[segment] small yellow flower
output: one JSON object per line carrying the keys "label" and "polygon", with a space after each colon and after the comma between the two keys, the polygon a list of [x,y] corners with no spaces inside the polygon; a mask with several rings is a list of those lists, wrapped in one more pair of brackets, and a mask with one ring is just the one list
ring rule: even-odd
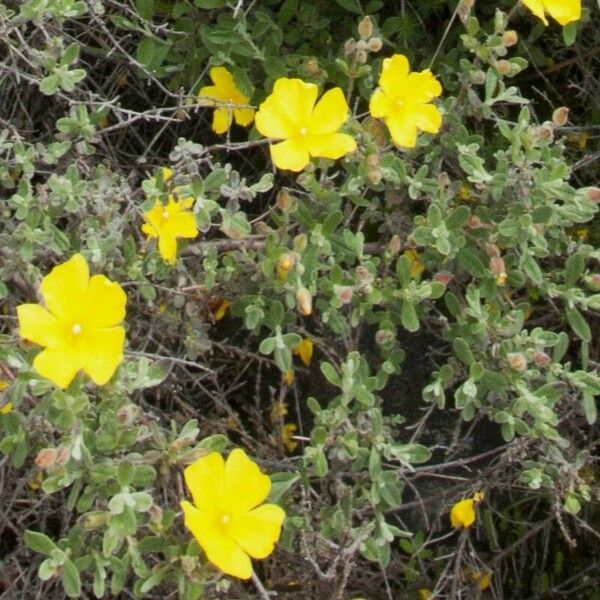
{"label": "small yellow flower", "polygon": [[424,264],[420,261],[419,254],[416,250],[409,249],[404,252],[404,256],[408,257],[410,261],[411,269],[410,274],[411,278],[415,278],[419,276],[425,269]]}
{"label": "small yellow flower", "polygon": [[410,72],[409,62],[404,55],[395,54],[390,58],[384,59],[382,70],[379,81],[379,88],[372,94],[369,105],[370,113],[375,118],[384,119],[394,143],[399,146],[410,148],[415,147],[417,138],[417,129],[434,134],[438,132],[442,123],[442,117],[437,107],[430,103],[432,99],[441,95],[442,88],[429,69],[419,72]]}
{"label": "small yellow flower", "polygon": [[465,202],[470,202],[472,198],[470,189],[469,188],[466,184],[462,183],[459,189],[458,188],[457,196],[460,201]]}
{"label": "small yellow flower", "polygon": [[457,529],[470,527],[475,523],[476,517],[475,511],[474,509],[475,505],[483,500],[484,496],[483,492],[477,492],[470,498],[464,499],[456,503],[452,508],[450,514],[451,525]]}
{"label": "small yellow flower", "polygon": [[53,268],[51,272],[43,278],[40,288],[46,307],[35,304],[21,304],[17,309],[21,337],[46,348],[34,358],[33,367],[38,373],[62,389],[69,385],[79,370],[85,371],[96,384],[102,385],[108,382],[123,359],[123,349],[126,332],[120,324],[126,315],[126,295],[121,286],[102,275],[89,276],[88,263],[81,254],[75,254],[71,259]]}
{"label": "small yellow flower", "polygon": [[549,24],[545,14],[547,13],[559,23],[563,26],[571,22],[581,19],[581,0],[522,0],[523,4],[537,17],[541,19],[546,26]]}
{"label": "small yellow flower", "polygon": [[0,414],[1,414],[5,415],[10,413],[13,409],[13,405],[10,401],[2,406],[0,406]]}
{"label": "small yellow flower", "polygon": [[35,475],[30,478],[27,483],[28,487],[32,490],[36,490],[40,488],[43,482],[43,473],[39,470]]}
{"label": "small yellow flower", "polygon": [[467,566],[463,571],[466,577],[471,581],[477,584],[479,590],[483,591],[490,587],[491,583],[492,576],[492,572],[488,571],[479,571]]}
{"label": "small yellow flower", "polygon": [[309,164],[311,157],[321,157],[335,160],[355,150],[358,145],[351,136],[338,132],[349,116],[349,108],[340,87],[326,91],[317,104],[318,85],[297,79],[279,78],[274,85],[273,92],[260,106],[255,118],[256,128],[264,136],[285,141],[270,145],[271,159],[278,168],[299,172]]}
{"label": "small yellow flower", "polygon": [[419,596],[420,600],[429,600],[432,596],[432,594],[430,590],[426,588],[420,588],[418,591]]}
{"label": "small yellow flower", "polygon": [[[214,110],[212,125],[213,131],[218,134],[223,134],[230,128],[233,120],[239,125],[248,126],[254,119],[254,109],[247,107],[250,98],[242,93],[237,87],[232,74],[224,66],[210,68],[209,74],[214,85],[202,87],[198,94],[199,98],[207,97],[213,100],[209,105],[218,107]],[[230,105],[219,107],[219,103]],[[221,102],[214,102],[214,99]]]}
{"label": "small yellow flower", "polygon": [[296,425],[291,423],[287,423],[282,426],[281,433],[282,441],[285,447],[288,452],[292,452],[296,449],[298,445],[297,441],[293,440],[292,437],[297,429]]}
{"label": "small yellow flower", "polygon": [[142,231],[150,238],[158,237],[158,250],[162,258],[169,264],[175,264],[177,249],[177,238],[193,239],[199,234],[194,215],[189,209],[193,206],[194,198],[185,198],[177,201],[175,195],[170,195],[167,205],[163,205],[158,198],[153,207],[143,215],[146,221],[141,227]]}
{"label": "small yellow flower", "polygon": [[243,579],[249,579],[252,575],[252,566],[250,558],[262,559],[270,555],[279,539],[285,514],[282,508],[273,504],[262,504],[270,492],[271,481],[247,455],[242,449],[233,449],[225,462],[219,453],[214,452],[199,459],[185,469],[184,475],[186,484],[193,498],[193,504],[187,501],[180,502],[184,515],[184,522],[206,554],[208,560],[227,574]]}
{"label": "small yellow flower", "polygon": [[300,359],[307,367],[311,364],[314,348],[314,344],[310,338],[305,338],[293,349],[293,353],[299,355]]}
{"label": "small yellow flower", "polygon": [[231,301],[224,299],[219,302],[219,303],[213,313],[215,321],[219,321],[223,319],[226,315],[227,311],[231,305]]}

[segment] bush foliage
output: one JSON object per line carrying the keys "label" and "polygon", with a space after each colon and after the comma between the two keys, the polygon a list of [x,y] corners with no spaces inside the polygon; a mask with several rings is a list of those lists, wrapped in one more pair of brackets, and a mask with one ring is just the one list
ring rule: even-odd
{"label": "bush foliage", "polygon": [[[572,590],[598,598],[598,433],[600,280],[598,154],[592,134],[598,131],[597,4],[584,2],[582,18],[561,27],[553,20],[547,28],[517,2],[337,0],[134,0],[6,0],[0,4],[1,83],[0,88],[0,536],[0,593],[3,597],[166,598],[369,598],[551,598]],[[97,386],[82,374],[61,390],[31,367],[39,347],[20,338],[16,310],[19,304],[38,302],[41,278],[76,253],[127,292],[125,359],[108,385]],[[187,499],[182,470],[202,456],[242,447],[273,480],[268,501],[284,507],[287,516],[273,556],[255,564],[251,583],[225,576],[211,564],[183,524],[179,501]],[[316,158],[298,174],[272,167],[268,141],[252,125],[235,124],[218,136],[211,127],[216,102],[198,94],[214,66],[226,66],[249,107],[259,107],[282,76],[344,91],[351,113],[343,128],[358,147],[338,160]],[[435,103],[443,118],[439,134],[420,133],[414,149],[395,146],[383,121],[369,115],[369,99],[378,85],[384,57],[406,54],[414,72],[430,68],[444,90]],[[175,264],[167,262],[140,228],[157,201],[167,207],[170,198],[191,199],[199,237],[179,240]]]}

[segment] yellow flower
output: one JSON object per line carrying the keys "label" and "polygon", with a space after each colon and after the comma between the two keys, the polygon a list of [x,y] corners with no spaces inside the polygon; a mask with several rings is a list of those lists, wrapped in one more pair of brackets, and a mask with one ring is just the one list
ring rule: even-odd
{"label": "yellow flower", "polygon": [[185,481],[193,499],[193,504],[187,501],[180,502],[184,515],[184,522],[206,554],[208,560],[227,574],[243,579],[249,579],[253,573],[250,557],[260,559],[270,556],[280,536],[285,511],[275,504],[261,504],[268,496],[272,482],[247,455],[242,449],[233,449],[225,462],[219,453],[214,452],[199,459],[184,470]]}
{"label": "yellow flower", "polygon": [[[237,87],[234,81],[233,76],[224,66],[210,68],[209,74],[214,85],[202,87],[199,92],[198,97],[207,97],[221,102],[211,102],[210,106],[219,106],[219,104],[225,103],[229,105],[214,109],[212,128],[215,133],[222,134],[226,132],[231,126],[233,118],[238,125],[247,126],[253,121],[254,115],[254,109],[242,106],[249,104],[250,98],[242,93]],[[240,108],[235,108],[236,104]]]}
{"label": "yellow flower", "polygon": [[384,59],[382,70],[379,81],[379,88],[372,94],[369,107],[371,115],[376,118],[384,119],[392,138],[393,142],[399,146],[411,148],[416,145],[417,129],[434,134],[438,132],[442,123],[442,118],[438,108],[431,103],[432,99],[441,95],[443,88],[428,69],[421,72],[410,72],[410,67],[407,58],[402,55],[396,54],[389,58]]}
{"label": "yellow flower", "polygon": [[274,85],[273,92],[260,106],[255,118],[256,128],[263,136],[285,140],[270,146],[272,162],[279,168],[299,172],[308,165],[311,157],[321,157],[335,160],[355,150],[357,146],[355,141],[351,136],[338,132],[349,116],[349,109],[342,91],[339,87],[327,91],[316,104],[318,85],[297,79],[279,78]]}
{"label": "yellow flower", "polygon": [[314,345],[311,339],[305,338],[293,349],[293,353],[299,355],[301,360],[307,367],[310,366],[312,360]]}
{"label": "yellow flower", "polygon": [[43,475],[41,471],[39,471],[29,479],[27,483],[28,487],[32,490],[36,490],[40,488],[43,482]]}
{"label": "yellow flower", "polygon": [[231,305],[231,301],[224,299],[219,302],[219,303],[213,313],[215,321],[219,321],[223,319],[227,311]]}
{"label": "yellow flower", "polygon": [[281,401],[274,401],[271,407],[270,414],[270,422],[274,425],[282,421],[284,417],[288,414],[288,409],[286,403]]}
{"label": "yellow flower", "polygon": [[419,276],[425,269],[425,267],[421,261],[420,262],[419,254],[416,250],[408,249],[403,254],[410,259],[411,270],[410,273],[411,278],[415,278]]}
{"label": "yellow flower", "polygon": [[11,402],[9,402],[2,406],[0,406],[0,414],[4,414],[2,415],[8,414],[13,410],[13,406]]}
{"label": "yellow flower", "polygon": [[489,571],[481,571],[473,569],[468,566],[463,569],[464,574],[467,578],[475,583],[477,583],[479,590],[483,591],[490,587],[491,583],[492,573]]}
{"label": "yellow flower", "polygon": [[475,505],[483,500],[484,496],[483,492],[477,492],[470,498],[464,499],[456,503],[452,508],[450,514],[451,525],[456,529],[467,528],[473,525],[476,519],[475,511],[474,509]]}
{"label": "yellow flower", "polygon": [[170,195],[166,207],[158,198],[152,208],[143,215],[146,221],[142,226],[142,231],[150,238],[158,237],[158,249],[161,256],[168,264],[175,264],[177,248],[177,238],[193,239],[198,235],[198,231],[194,215],[190,210],[194,202],[194,198],[185,198],[177,201],[175,195]]}
{"label": "yellow flower", "polygon": [[287,423],[282,426],[281,433],[282,440],[284,445],[288,452],[293,452],[297,448],[298,444],[292,437],[297,429],[296,425],[291,423]]}
{"label": "yellow flower", "polygon": [[33,360],[33,367],[41,375],[49,379],[61,389],[69,385],[79,370],[86,372],[96,384],[103,385],[112,377],[123,358],[125,331],[120,324],[125,316],[126,295],[121,286],[102,275],[89,276],[88,263],[81,254],[75,254],[71,259],[53,268],[51,272],[43,278],[40,289],[46,308],[36,304],[21,304],[17,309],[21,337],[46,348]]}
{"label": "yellow flower", "polygon": [[543,21],[544,25],[549,25],[545,15],[546,12],[559,23],[563,26],[571,22],[581,19],[581,0],[522,0],[524,5],[537,17]]}
{"label": "yellow flower", "polygon": [[420,600],[429,600],[432,596],[432,594],[430,590],[426,588],[420,588],[418,591],[419,596]]}

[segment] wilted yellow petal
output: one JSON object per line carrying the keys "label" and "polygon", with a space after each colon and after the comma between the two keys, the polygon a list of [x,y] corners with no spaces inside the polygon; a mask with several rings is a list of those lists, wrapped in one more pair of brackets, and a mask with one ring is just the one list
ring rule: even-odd
{"label": "wilted yellow petal", "polygon": [[295,375],[293,369],[288,369],[283,375],[283,379],[284,383],[288,386],[290,386],[294,383]]}
{"label": "wilted yellow petal", "polygon": [[313,341],[309,338],[305,338],[294,348],[293,352],[299,355],[301,360],[306,366],[310,366],[313,354],[314,346]]}
{"label": "wilted yellow petal", "polygon": [[287,423],[282,426],[281,432],[281,436],[283,444],[288,452],[292,452],[296,449],[298,445],[297,441],[292,438],[295,433],[297,429],[296,425],[291,423]]}
{"label": "wilted yellow petal", "polygon": [[458,502],[452,507],[450,514],[451,525],[456,529],[467,528],[474,524],[476,517],[474,509],[474,502],[472,497]]}

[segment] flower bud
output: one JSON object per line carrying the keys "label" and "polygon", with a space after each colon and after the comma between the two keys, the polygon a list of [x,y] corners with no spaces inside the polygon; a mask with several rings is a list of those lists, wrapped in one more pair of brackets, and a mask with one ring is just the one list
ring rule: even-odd
{"label": "flower bud", "polygon": [[93,530],[98,529],[105,526],[107,522],[110,513],[98,511],[93,512],[89,512],[85,514],[83,520],[82,525],[84,530],[89,531]]}
{"label": "flower bud", "polygon": [[308,289],[301,287],[296,294],[296,301],[298,310],[302,315],[307,316],[312,315],[312,297]]}
{"label": "flower bud", "polygon": [[363,40],[358,40],[360,41],[356,42],[356,48],[355,46],[356,52],[361,52],[361,51],[365,52],[366,51],[368,47],[367,43]]}
{"label": "flower bud", "polygon": [[117,410],[116,414],[116,418],[120,425],[127,427],[133,423],[136,418],[138,414],[138,406],[131,404],[129,404],[124,406]]}
{"label": "flower bud", "polygon": [[445,271],[441,271],[434,274],[433,279],[435,281],[441,283],[446,286],[454,279],[454,275],[451,273]]}
{"label": "flower bud", "polygon": [[277,267],[278,276],[281,282],[286,281],[290,270],[294,267],[294,257],[289,253],[285,253],[279,256]]}
{"label": "flower bud", "polygon": [[369,180],[372,184],[377,185],[381,182],[382,178],[382,174],[380,169],[378,168],[373,168],[375,169],[370,169],[367,174],[367,176]]}
{"label": "flower bud", "polygon": [[[302,233],[303,234],[299,234],[294,238],[293,243],[294,250],[298,253],[303,252],[306,248],[308,244],[308,239],[306,234]],[[298,259],[299,261],[299,256]]]}
{"label": "flower bud", "polygon": [[522,372],[526,370],[527,366],[527,361],[525,357],[522,353],[518,352],[519,353],[508,353],[507,358],[509,364],[512,369],[518,372]]}
{"label": "flower bud", "polygon": [[36,457],[34,462],[37,467],[42,469],[46,469],[53,465],[56,461],[57,455],[57,451],[53,448],[47,448],[40,450]]}
{"label": "flower bud", "polygon": [[364,64],[367,62],[367,58],[368,58],[366,50],[357,50],[355,57],[357,64]]}
{"label": "flower bud", "polygon": [[373,25],[370,16],[366,15],[359,23],[357,28],[360,36],[363,40],[370,38],[373,33]]}
{"label": "flower bud", "polygon": [[444,187],[444,188],[449,186],[450,184],[450,178],[447,172],[443,171],[438,175],[437,180],[439,186]]}
{"label": "flower bud", "polygon": [[584,278],[587,286],[590,291],[596,292],[600,292],[600,274],[593,274]]}
{"label": "flower bud", "polygon": [[318,75],[320,72],[320,67],[318,62],[316,58],[310,58],[306,60],[304,65],[307,72],[308,73],[312,75]]}
{"label": "flower bud", "polygon": [[482,85],[485,83],[486,75],[482,70],[477,70],[473,72],[472,72],[470,77],[473,84],[478,85]]}
{"label": "flower bud", "polygon": [[534,352],[533,356],[533,360],[537,367],[546,367],[551,362],[551,358],[546,352],[538,350]]}
{"label": "flower bud", "polygon": [[352,287],[348,286],[337,286],[337,295],[340,300],[343,304],[347,304],[351,302],[354,292]]}
{"label": "flower bud", "polygon": [[401,249],[401,244],[400,237],[396,234],[394,235],[393,235],[390,241],[388,246],[389,250],[392,255],[395,255],[399,253]]}
{"label": "flower bud", "polygon": [[554,137],[554,124],[550,122],[547,122],[542,125],[536,128],[534,133],[535,139],[538,143],[542,143],[551,142]]}
{"label": "flower bud", "polygon": [[510,62],[506,60],[502,59],[496,62],[495,67],[499,74],[504,75],[508,75],[510,74],[512,70],[512,66]]}
{"label": "flower bud", "polygon": [[502,44],[506,47],[510,47],[515,45],[518,41],[518,33],[514,30],[508,30],[503,33],[502,38]]}
{"label": "flower bud", "polygon": [[379,166],[380,162],[380,158],[378,154],[376,153],[371,153],[373,154],[369,154],[366,158],[366,164],[370,167],[375,167]]}
{"label": "flower bud", "polygon": [[559,107],[554,111],[552,116],[552,120],[555,125],[559,127],[563,127],[567,123],[569,116],[569,109],[566,107]]}
{"label": "flower bud", "polygon": [[288,212],[292,208],[293,204],[293,199],[288,192],[282,189],[278,194],[276,201],[276,205],[280,210],[284,212]]}
{"label": "flower bud", "polygon": [[384,347],[388,346],[395,341],[395,336],[394,332],[388,329],[381,329],[376,332],[375,337],[376,344],[380,346]]}
{"label": "flower bud", "polygon": [[506,282],[507,278],[505,264],[501,256],[492,256],[490,259],[490,269],[496,277],[496,282],[498,286],[504,286]]}
{"label": "flower bud", "polygon": [[366,283],[370,283],[373,279],[373,277],[367,268],[361,265],[357,266],[355,271],[357,280],[362,284]]}
{"label": "flower bud", "polygon": [[597,204],[600,204],[600,188],[596,187],[591,187],[586,190],[586,195],[589,200]]}
{"label": "flower bud", "polygon": [[161,507],[155,504],[154,504],[148,509],[148,513],[152,522],[157,523],[161,523],[163,516],[163,511]]}
{"label": "flower bud", "polygon": [[368,50],[375,53],[378,52],[382,49],[383,43],[380,37],[372,37],[368,42]]}
{"label": "flower bud", "polygon": [[60,446],[57,451],[56,460],[56,464],[60,466],[65,466],[70,459],[71,455],[70,450],[66,447]]}
{"label": "flower bud", "polygon": [[475,215],[471,215],[468,220],[467,222],[467,226],[471,229],[477,229],[481,227],[482,223],[479,217]]}
{"label": "flower bud", "polygon": [[346,57],[347,57],[354,53],[354,52],[356,48],[356,41],[352,38],[345,42],[344,49],[344,53]]}

